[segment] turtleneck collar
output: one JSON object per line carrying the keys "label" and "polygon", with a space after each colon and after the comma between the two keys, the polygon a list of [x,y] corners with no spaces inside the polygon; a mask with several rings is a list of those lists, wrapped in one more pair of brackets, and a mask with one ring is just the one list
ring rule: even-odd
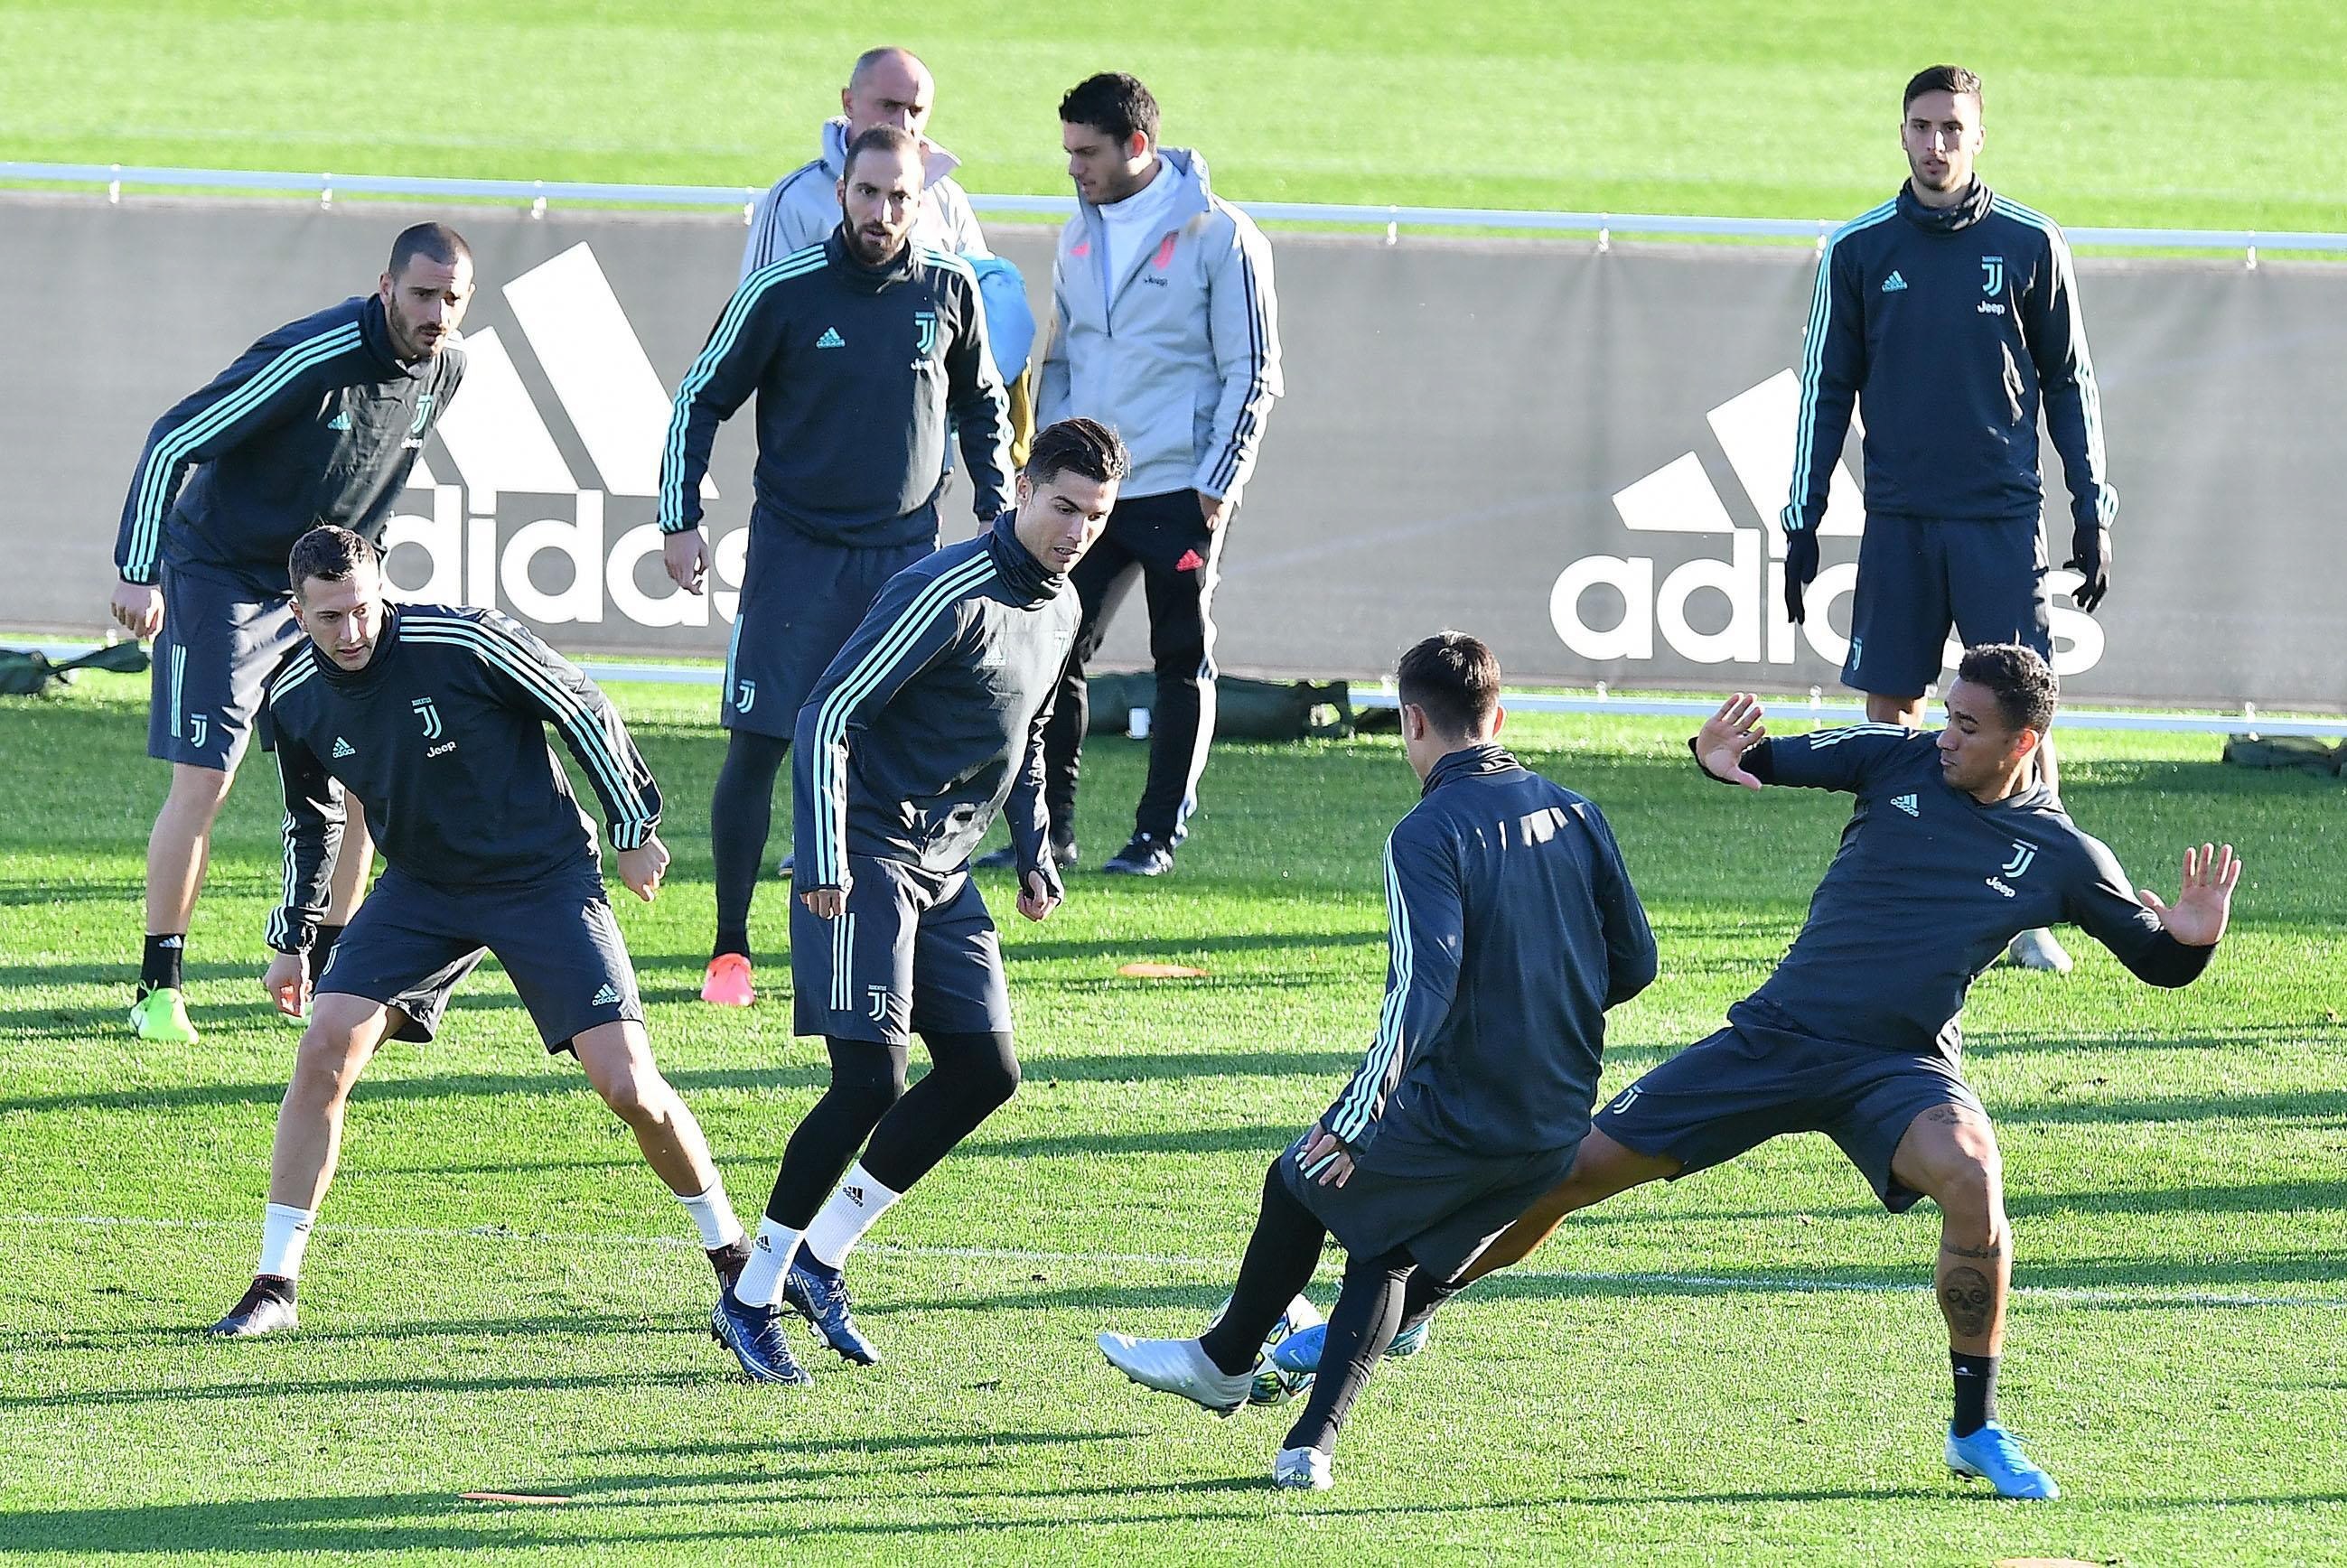
{"label": "turtleneck collar", "polygon": [[379,293],[365,296],[359,316],[362,342],[386,372],[418,379],[429,374],[435,359],[429,355],[415,361],[403,360],[397,354],[392,341],[385,310]]}
{"label": "turtleneck collar", "polygon": [[1421,793],[1422,797],[1455,779],[1492,774],[1522,767],[1513,755],[1495,743],[1484,743],[1449,753],[1436,762],[1426,777]]}
{"label": "turtleneck collar", "polygon": [[917,246],[909,236],[897,255],[878,267],[869,266],[859,261],[847,244],[844,219],[832,231],[825,242],[826,256],[835,273],[849,287],[874,293],[912,276],[917,264]]}
{"label": "turtleneck collar", "polygon": [[1995,195],[1984,182],[1975,178],[1962,198],[1954,205],[1942,209],[1926,206],[1914,194],[1911,180],[1902,185],[1896,200],[1900,214],[1913,225],[1932,232],[1952,233],[1965,229],[1990,214]]}
{"label": "turtleneck collar", "polygon": [[384,624],[372,657],[364,667],[357,671],[345,671],[322,649],[317,651],[316,662],[320,676],[336,690],[354,694],[371,689],[392,662],[399,643],[400,610],[396,605],[386,602]]}
{"label": "turtleneck collar", "polygon": [[1002,513],[994,522],[988,536],[988,548],[1005,586],[1030,609],[1049,601],[1061,591],[1068,579],[1065,574],[1052,572],[1026,548],[1015,535],[1016,510]]}

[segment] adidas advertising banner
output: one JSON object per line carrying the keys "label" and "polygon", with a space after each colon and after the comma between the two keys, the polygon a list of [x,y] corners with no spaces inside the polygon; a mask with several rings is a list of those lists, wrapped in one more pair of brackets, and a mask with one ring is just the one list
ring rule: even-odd
{"label": "adidas advertising banner", "polygon": [[[1862,518],[1854,437],[1821,530],[1825,564],[1804,628],[1783,620],[1775,524],[1793,463],[1799,352],[1816,260],[1805,249],[1619,247],[1275,235],[1286,387],[1227,549],[1214,613],[1228,669],[1302,675],[1372,674],[1427,630],[1451,624],[1491,640],[1514,683],[1802,690],[1837,682]],[[579,653],[722,654],[742,573],[753,437],[747,408],[721,430],[705,499],[716,547],[711,595],[680,597],[663,575],[652,515],[669,400],[736,280],[743,229],[720,216],[456,211],[479,261],[466,384],[427,446],[391,529],[393,581],[405,596],[499,607]],[[2347,268],[2085,259],[2080,287],[2120,504],[2113,594],[2091,620],[2056,598],[2056,658],[2071,694],[2102,701],[2338,707],[2347,699],[2335,651],[2347,638],[2347,557],[2331,540],[2347,464],[2336,435],[2336,364],[2347,330]],[[0,197],[0,264],[41,282],[39,309],[19,313],[0,391],[0,528],[14,569],[0,578],[0,627],[93,635],[106,626],[113,540],[126,486],[152,419],[276,325],[374,286],[391,237],[416,209]],[[1047,300],[1051,231],[1000,224],[993,240]],[[1122,617],[1102,663],[1148,662],[1138,604]],[[2068,500],[2048,441],[2052,559],[2068,553]],[[948,492],[948,537],[970,530],[966,484]]]}

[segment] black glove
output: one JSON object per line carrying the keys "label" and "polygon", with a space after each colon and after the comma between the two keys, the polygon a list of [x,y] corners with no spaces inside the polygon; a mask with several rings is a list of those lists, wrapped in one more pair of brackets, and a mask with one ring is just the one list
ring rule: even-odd
{"label": "black glove", "polygon": [[1815,579],[1819,569],[1819,554],[1817,536],[1813,528],[1787,532],[1784,563],[1785,602],[1788,618],[1795,624],[1801,624],[1805,620],[1804,589]]}
{"label": "black glove", "polygon": [[1040,865],[1026,868],[1020,872],[1019,886],[1020,894],[1031,892],[1031,878],[1040,876],[1047,897],[1056,901],[1065,901],[1065,886],[1057,866],[1049,851],[1047,837],[1045,854]]}
{"label": "black glove", "polygon": [[2081,573],[2085,580],[2071,594],[2078,609],[2090,614],[2096,610],[2108,592],[2113,548],[2108,528],[2079,523],[2074,532],[2071,559],[2065,565]]}

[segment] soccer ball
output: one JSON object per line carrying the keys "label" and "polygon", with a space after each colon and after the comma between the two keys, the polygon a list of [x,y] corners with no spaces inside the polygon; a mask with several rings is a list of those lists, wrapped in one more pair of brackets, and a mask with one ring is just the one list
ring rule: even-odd
{"label": "soccer ball", "polygon": [[[1276,1406],[1310,1389],[1315,1379],[1314,1373],[1290,1373],[1273,1366],[1269,1352],[1290,1335],[1326,1321],[1321,1314],[1305,1296],[1297,1295],[1266,1336],[1255,1368],[1248,1402],[1259,1406]],[[1209,1320],[1208,1329],[1219,1323],[1232,1303],[1227,1296]]]}

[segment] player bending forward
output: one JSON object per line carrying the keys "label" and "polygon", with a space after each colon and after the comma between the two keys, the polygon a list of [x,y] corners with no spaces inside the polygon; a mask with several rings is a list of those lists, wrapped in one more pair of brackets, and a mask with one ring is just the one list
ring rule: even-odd
{"label": "player bending forward", "polygon": [[[1075,634],[1078,609],[1066,575],[1099,536],[1130,463],[1122,440],[1105,426],[1079,417],[1040,432],[1016,487],[1019,506],[979,537],[947,548],[893,577],[816,685],[797,719],[794,779],[797,902],[791,929],[797,1033],[825,1037],[833,1080],[787,1143],[749,1263],[712,1311],[712,1330],[754,1380],[797,1384],[811,1382],[782,1337],[777,1302],[784,1298],[846,1359],[868,1366],[880,1357],[853,1321],[840,1265],[871,1225],[1017,1089],[1007,989],[995,927],[968,870],[969,856],[1007,803],[1020,879],[1020,913],[1040,922],[1062,898],[1042,800],[1041,729]],[[933,1071],[907,1091],[907,1040],[917,1031],[930,1050]]]}
{"label": "player bending forward", "polygon": [[1109,1360],[1135,1381],[1226,1414],[1246,1401],[1264,1338],[1311,1276],[1330,1233],[1349,1255],[1344,1283],[1326,1330],[1327,1367],[1274,1462],[1273,1481],[1282,1488],[1327,1489],[1337,1430],[1395,1334],[1411,1279],[1450,1280],[1570,1166],[1594,1103],[1606,1009],[1639,993],[1656,974],[1655,944],[1608,825],[1594,804],[1526,770],[1497,744],[1499,663],[1480,641],[1446,631],[1412,648],[1397,669],[1407,757],[1424,784],[1422,799],[1389,835],[1384,866],[1391,948],[1386,1003],[1368,1056],[1325,1115],[1273,1163],[1229,1309],[1202,1338],[1144,1340],[1106,1332],[1097,1341]]}
{"label": "player bending forward", "polygon": [[[285,1013],[311,1012],[276,1127],[261,1264],[251,1287],[212,1333],[242,1337],[297,1327],[296,1282],[311,1227],[333,1174],[347,1096],[384,1039],[431,1040],[453,987],[489,951],[500,959],[551,1052],[572,1051],[600,1097],[630,1126],[647,1160],[691,1214],[722,1279],[741,1266],[747,1247],[696,1121],[652,1061],[630,962],[604,892],[595,836],[545,738],[550,723],[576,757],[606,810],[620,879],[642,899],[653,898],[669,856],[656,835],[661,794],[613,708],[585,675],[522,627],[494,611],[386,603],[377,552],[357,533],[325,526],[300,538],[288,565],[304,643],[284,660],[266,691],[287,806],[284,904],[270,918],[267,987]],[[364,804],[387,867],[320,972],[313,999],[302,957],[314,940],[343,835],[345,793]]]}
{"label": "player bending forward", "polygon": [[[1565,1182],[1541,1200],[1466,1273],[1469,1280],[1523,1258],[1569,1214],[1639,1184],[1714,1166],[1779,1134],[1822,1130],[1835,1140],[1893,1213],[1930,1195],[1943,1215],[1934,1288],[1950,1336],[1955,1410],[1943,1451],[1956,1474],[1986,1478],[2003,1497],[2056,1498],[2059,1488],[1997,1422],[1994,1392],[2013,1260],[1998,1144],[1985,1111],[1960,1074],[1959,1015],[1970,983],[2020,930],[2064,920],[2079,925],[2147,983],[2179,988],[2200,975],[2223,933],[2241,866],[2229,845],[2187,848],[2176,903],[2137,895],[2108,848],[2077,828],[2034,773],[2034,759],[2056,709],[2056,681],[2045,661],[2026,646],[1972,647],[1946,696],[1947,727],[1934,734],[1872,723],[1767,739],[1758,702],[1735,695],[1690,743],[1709,777],[1755,790],[1772,784],[1842,790],[1858,804],[1798,940],[1765,985],[1729,1010],[1727,1027],[1646,1073],[1601,1112]],[[1405,1321],[1421,1324],[1448,1292],[1429,1288],[1409,1302]]]}

